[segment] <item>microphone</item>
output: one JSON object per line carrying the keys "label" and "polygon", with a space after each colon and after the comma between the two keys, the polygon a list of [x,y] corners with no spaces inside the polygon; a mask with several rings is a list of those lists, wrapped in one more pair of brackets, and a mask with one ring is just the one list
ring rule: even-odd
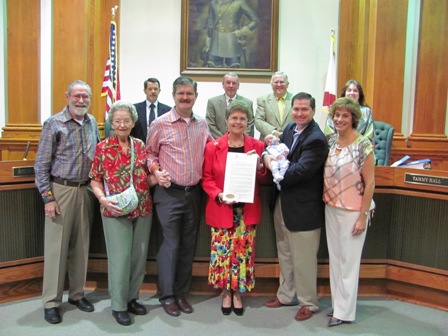
{"label": "microphone", "polygon": [[26,146],[23,158],[23,161],[27,161],[27,156],[29,151],[30,145],[30,141],[28,141],[27,146]]}

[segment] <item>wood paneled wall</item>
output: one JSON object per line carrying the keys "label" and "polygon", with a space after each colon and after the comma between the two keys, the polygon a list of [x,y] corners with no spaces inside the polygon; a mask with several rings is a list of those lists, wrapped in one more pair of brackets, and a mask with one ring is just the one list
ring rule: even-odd
{"label": "wood paneled wall", "polygon": [[[66,104],[65,92],[70,82],[77,79],[85,80],[91,87],[93,94],[90,111],[97,119],[100,129],[103,129],[105,105],[105,97],[101,97],[101,91],[103,76],[109,49],[109,33],[111,17],[111,8],[120,4],[120,0],[74,0],[70,1],[60,0],[53,0],[52,71],[52,108],[51,115],[61,111]],[[35,158],[41,130],[40,91],[49,89],[40,87],[40,32],[41,4],[40,0],[7,0],[7,41],[8,63],[7,75],[8,101],[6,123],[0,142],[0,161],[22,159],[26,146],[30,141],[29,159]],[[119,9],[115,18],[119,23]]]}
{"label": "wood paneled wall", "polygon": [[[369,68],[367,80],[368,85],[366,94],[369,99],[375,119],[385,121],[395,126],[395,133],[396,139],[403,139],[403,134],[401,133],[402,119],[401,113],[403,102],[404,66],[406,42],[407,8],[408,4],[407,0],[394,1],[394,0],[379,2],[376,7],[370,9],[375,12],[376,23],[370,33],[369,40],[374,42],[370,54],[374,57],[369,57]],[[394,6],[389,6],[392,1]]]}
{"label": "wood paneled wall", "polygon": [[[39,122],[38,110],[39,96],[39,49],[40,37],[39,33],[40,29],[40,1],[32,0],[26,0],[21,2],[21,6],[17,6],[17,2],[11,0],[7,0],[7,16],[8,22],[14,22],[14,25],[8,25],[7,43],[8,67],[8,124],[23,127],[23,124]],[[29,9],[24,11],[22,7]]]}
{"label": "wood paneled wall", "polygon": [[28,140],[35,141],[39,140],[41,126],[39,120],[39,64],[40,56],[39,52],[40,38],[40,1],[34,0],[24,0],[20,2],[12,0],[6,0],[7,30],[7,68],[5,72],[8,77],[6,85],[7,89],[7,100],[6,123],[3,134],[0,140],[1,150],[0,159],[4,160],[10,158],[10,153],[14,153],[15,159],[21,159]]}
{"label": "wood paneled wall", "polygon": [[392,124],[395,129],[395,140],[399,139],[404,140],[404,136],[401,132],[403,97],[403,90],[406,38],[408,0],[379,0],[375,1],[361,0],[340,0],[340,7],[339,47],[338,58],[338,95],[348,79],[357,79],[363,86],[367,104],[371,107],[375,120],[380,120]]}
{"label": "wood paneled wall", "polygon": [[363,86],[367,103],[371,106],[374,119],[391,124],[395,129],[392,154],[392,162],[406,155],[410,155],[412,159],[432,158],[433,169],[448,170],[448,157],[447,136],[445,132],[448,84],[448,2],[444,0],[419,0],[421,8],[420,14],[418,56],[416,72],[415,102],[411,103],[414,107],[413,128],[407,131],[410,135],[404,136],[402,121],[403,117],[403,106],[405,53],[408,24],[408,6],[412,4],[407,0],[340,0],[340,6],[338,62],[338,94],[348,79],[357,79]]}
{"label": "wood paneled wall", "polygon": [[[90,113],[94,115],[99,123],[104,123],[105,99],[101,97],[102,80],[108,55],[111,14],[111,8],[119,4],[121,0],[105,0],[101,1],[91,0],[78,0],[72,1],[54,0],[53,5],[53,25],[54,29],[53,40],[53,113],[60,111],[66,103],[65,94],[68,84],[72,81],[78,79],[84,80],[91,86],[93,94]],[[83,15],[73,15],[73,8],[77,8]],[[116,13],[115,20],[119,22],[120,9]]]}
{"label": "wood paneled wall", "polygon": [[443,149],[447,147],[448,141],[445,131],[447,104],[448,82],[448,2],[445,0],[422,0],[420,27],[420,41],[418,51],[417,83],[415,101],[415,106],[414,127],[408,143],[410,147],[434,149]]}
{"label": "wood paneled wall", "polygon": [[364,83],[367,76],[367,61],[368,45],[363,43],[369,39],[365,28],[368,27],[369,18],[363,1],[355,0],[340,0],[339,27],[339,32],[337,35],[339,48],[338,55],[338,86],[337,94],[339,97],[341,89],[349,79],[356,78],[359,82]]}

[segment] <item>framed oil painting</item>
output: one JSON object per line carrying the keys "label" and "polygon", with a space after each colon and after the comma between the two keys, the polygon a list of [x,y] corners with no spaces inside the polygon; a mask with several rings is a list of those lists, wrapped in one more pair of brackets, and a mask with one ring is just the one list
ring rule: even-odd
{"label": "framed oil painting", "polygon": [[279,0],[182,0],[181,66],[181,74],[189,76],[195,75],[217,77],[231,71],[237,72],[239,76],[271,76],[277,69],[278,35],[278,12]]}

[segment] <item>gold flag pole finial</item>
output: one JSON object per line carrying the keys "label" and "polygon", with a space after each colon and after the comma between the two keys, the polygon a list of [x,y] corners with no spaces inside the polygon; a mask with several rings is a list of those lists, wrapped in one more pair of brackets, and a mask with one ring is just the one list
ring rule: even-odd
{"label": "gold flag pole finial", "polygon": [[332,28],[331,31],[331,45],[332,51],[334,54],[335,50],[335,29]]}
{"label": "gold flag pole finial", "polygon": [[112,16],[112,20],[115,20],[115,14],[118,9],[119,6],[117,5],[112,8],[111,9]]}

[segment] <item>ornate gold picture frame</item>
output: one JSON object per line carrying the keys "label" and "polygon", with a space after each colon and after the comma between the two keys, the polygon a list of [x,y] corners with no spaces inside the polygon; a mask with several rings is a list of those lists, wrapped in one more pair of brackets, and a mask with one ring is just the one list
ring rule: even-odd
{"label": "ornate gold picture frame", "polygon": [[278,12],[279,0],[182,0],[181,66],[181,74],[189,76],[214,76],[219,77],[230,71],[235,71],[240,76],[257,76],[270,77],[277,69],[278,39]]}

